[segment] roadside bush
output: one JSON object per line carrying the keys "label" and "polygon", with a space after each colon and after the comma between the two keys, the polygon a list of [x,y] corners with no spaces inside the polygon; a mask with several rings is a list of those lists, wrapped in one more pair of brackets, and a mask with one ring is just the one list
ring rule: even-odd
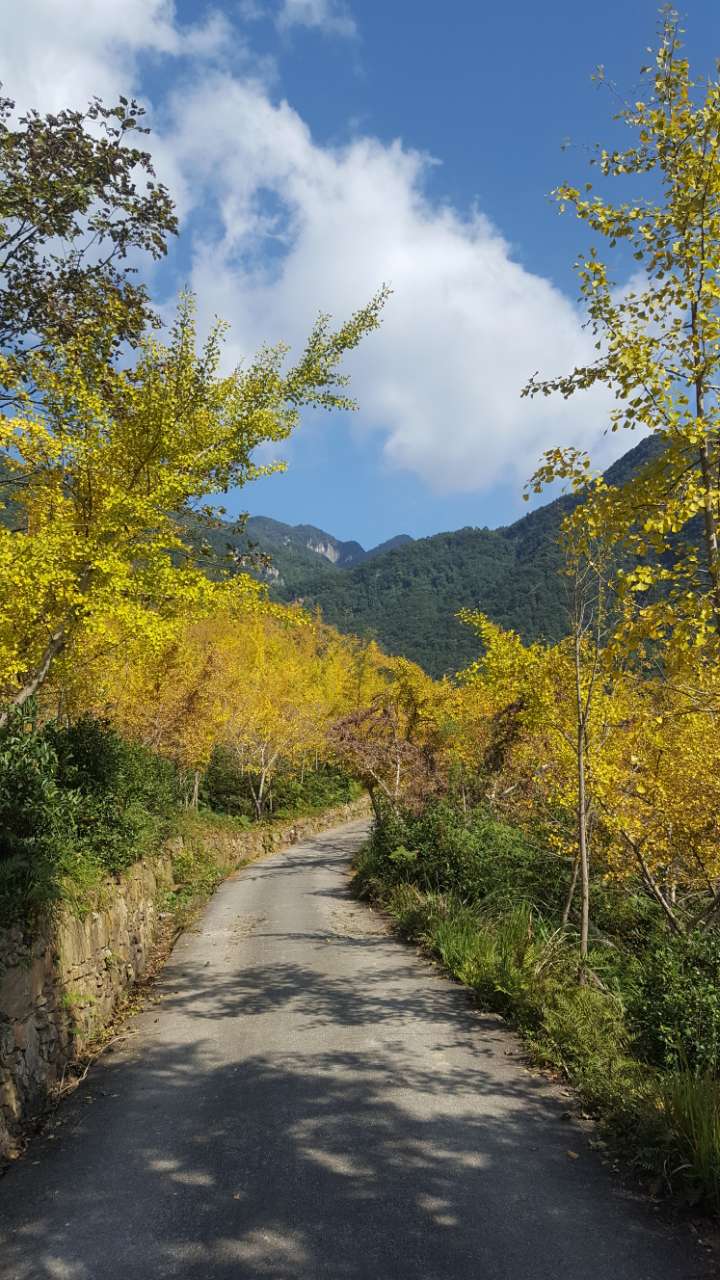
{"label": "roadside bush", "polygon": [[209,764],[202,781],[201,792],[201,803],[217,812],[253,819],[255,815],[255,806],[247,776],[242,773],[233,754],[222,746],[215,746]]}
{"label": "roadside bush", "polygon": [[315,769],[306,770],[303,776],[291,775],[281,775],[274,780],[272,788],[274,816],[291,816],[315,812],[349,803],[362,794],[362,788],[343,771],[331,765],[325,764]]}
{"label": "roadside bush", "polygon": [[178,773],[173,764],[140,745],[124,739],[108,722],[84,716],[69,726],[48,725],[45,732],[55,749],[58,759],[58,781],[66,789],[78,789],[86,794],[107,795],[111,794],[124,803],[138,802],[149,811],[158,814],[171,812],[180,800]]}
{"label": "roadside bush", "polygon": [[698,1075],[720,1076],[720,930],[714,928],[678,936],[660,936],[643,956],[637,990],[629,1012],[638,1032],[638,1051],[650,1061],[667,1070],[687,1070]]}
{"label": "roadside bush", "polygon": [[[481,807],[466,813],[450,800],[428,806],[419,814],[398,814],[389,810],[373,831],[372,846],[378,868],[391,880],[407,879],[427,892],[451,893],[467,905],[486,904],[498,909],[515,906],[520,900],[530,903],[549,916],[561,908],[568,871],[563,861],[528,840],[520,830],[494,817]],[[393,864],[393,854],[401,847],[416,855],[411,865]]]}
{"label": "roadside bush", "polygon": [[[607,1139],[655,1186],[671,1186],[693,1202],[720,1208],[720,930],[674,938],[663,931],[659,912],[645,898],[597,878],[593,884],[596,923],[585,985],[578,982],[578,946],[573,931],[559,928],[563,877],[557,875],[558,859],[544,858],[520,833],[482,813],[466,815],[437,804],[418,817],[386,813],[357,861],[354,885],[358,894],[377,899],[395,917],[402,932],[440,958],[449,972],[476,992],[480,1007],[501,1013],[522,1032],[536,1060],[563,1073],[602,1122]],[[543,876],[550,878],[536,897],[553,906],[552,911],[533,900],[534,887]]]}
{"label": "roadside bush", "polygon": [[664,1105],[674,1135],[679,1143],[684,1177],[692,1192],[691,1198],[696,1201],[706,1200],[720,1208],[720,1082],[709,1076],[685,1071],[671,1074],[664,1087]]}
{"label": "roadside bush", "polygon": [[165,826],[179,802],[178,778],[174,766],[143,747],[125,740],[107,723],[87,716],[68,726],[49,725],[44,732],[54,748],[57,759],[56,777],[60,787],[81,797],[77,809],[77,834],[79,841],[108,872],[120,871],[133,863],[161,838]]}
{"label": "roadside bush", "polygon": [[57,783],[57,756],[51,742],[34,728],[30,712],[16,712],[0,731],[0,924],[7,925],[25,913],[31,915],[59,897],[62,878],[71,868],[76,856],[78,797],[63,790]]}
{"label": "roadside bush", "polygon": [[62,899],[81,907],[106,872],[117,872],[133,863],[162,837],[177,801],[177,787],[174,768],[144,749],[124,741],[109,725],[86,718],[68,727],[52,723],[38,728],[32,706],[13,714],[0,732],[0,924],[29,920]]}

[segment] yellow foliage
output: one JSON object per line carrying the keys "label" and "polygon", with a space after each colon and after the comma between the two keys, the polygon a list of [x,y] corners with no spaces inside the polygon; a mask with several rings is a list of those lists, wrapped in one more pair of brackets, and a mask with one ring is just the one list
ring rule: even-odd
{"label": "yellow foliage", "polygon": [[194,562],[186,539],[187,517],[204,498],[220,494],[281,465],[257,466],[252,455],[258,444],[281,441],[291,432],[303,404],[350,407],[337,366],[343,353],[377,325],[383,294],[336,332],[330,334],[326,317],[319,321],[297,366],[283,371],[285,348],[266,349],[248,366],[223,375],[220,368],[221,330],[213,332],[202,350],[197,352],[192,301],[184,298],[168,344],[146,337],[134,367],[120,370],[97,359],[101,336],[82,333],[51,361],[38,355],[31,366],[36,397],[0,424],[4,490],[11,504],[16,527],[0,526],[0,698],[20,704],[41,686],[58,655],[84,638],[91,649],[141,634],[149,648],[163,648],[167,619],[192,612],[201,617],[223,607],[227,596],[260,600],[264,591],[247,576],[227,585],[214,585]]}

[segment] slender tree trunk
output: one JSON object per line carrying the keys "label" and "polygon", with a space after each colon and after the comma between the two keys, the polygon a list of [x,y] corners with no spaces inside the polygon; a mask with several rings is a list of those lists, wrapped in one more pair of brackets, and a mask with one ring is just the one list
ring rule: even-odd
{"label": "slender tree trunk", "polygon": [[716,627],[720,633],[720,558],[716,520],[712,499],[712,478],[709,454],[706,442],[700,446],[700,460],[704,491],[703,504],[705,545],[714,607]]}
{"label": "slender tree trunk", "polygon": [[588,952],[589,924],[589,898],[590,892],[586,773],[586,715],[582,691],[581,672],[581,654],[580,635],[576,630],[575,641],[575,655],[576,689],[578,720],[577,729],[577,811],[578,851],[581,888],[581,914],[580,941],[581,981],[585,980],[586,963]]}
{"label": "slender tree trunk", "polygon": [[638,862],[646,887],[663,910],[673,932],[680,934],[685,932],[684,928],[651,872],[639,846],[625,835],[626,840],[630,846]]}
{"label": "slender tree trunk", "polygon": [[[705,433],[699,450],[700,463],[703,486],[704,537],[708,570],[710,577],[716,628],[720,634],[720,555],[719,551],[716,513],[713,503],[713,482],[707,437]],[[695,380],[696,420],[702,423],[705,432],[705,411],[704,407],[705,385],[703,375],[698,375]],[[699,359],[700,345],[697,327],[697,307],[694,303],[691,309],[691,327],[695,350],[695,360]]]}
{"label": "slender tree trunk", "polygon": [[257,814],[258,819],[262,819],[264,807],[264,797],[266,781],[266,772],[264,768],[261,772],[255,798]]}
{"label": "slender tree trunk", "polygon": [[565,904],[562,915],[562,925],[565,929],[568,924],[576,889],[580,864],[580,858],[578,853],[573,860],[571,878]]}
{"label": "slender tree trunk", "polygon": [[192,809],[197,810],[199,805],[200,779],[200,771],[196,769],[193,776],[193,786],[190,804]]}
{"label": "slender tree trunk", "polygon": [[[33,675],[11,701],[11,708],[18,709],[24,706],[35,694],[43,684],[55,659],[64,649],[66,642],[66,632],[64,626],[52,636],[46,647],[39,663]],[[9,718],[10,710],[6,709],[0,716],[0,728],[4,727]]]}
{"label": "slender tree trunk", "polygon": [[580,954],[583,974],[588,954],[589,920],[589,896],[590,892],[589,869],[589,852],[587,836],[587,821],[584,726],[578,734],[578,825],[581,890],[581,909]]}
{"label": "slender tree trunk", "polygon": [[381,813],[380,806],[375,787],[368,787],[368,791],[373,809],[376,821],[379,826],[381,823]]}

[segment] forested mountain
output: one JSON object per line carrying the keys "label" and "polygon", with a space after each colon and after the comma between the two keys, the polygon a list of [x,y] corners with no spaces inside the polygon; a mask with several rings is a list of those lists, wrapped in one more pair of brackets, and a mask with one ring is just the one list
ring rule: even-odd
{"label": "forested mountain", "polygon": [[[402,654],[420,663],[433,676],[458,670],[477,654],[477,640],[454,616],[461,607],[479,608],[499,624],[517,630],[524,639],[559,639],[566,627],[565,581],[560,573],[560,554],[557,543],[561,521],[575,500],[564,495],[508,526],[494,530],[470,527],[414,541],[406,538],[400,546],[385,545],[355,560],[343,558],[342,550],[333,564],[317,548],[322,544],[345,548],[358,545],[340,543],[310,526],[287,527],[258,517],[249,521],[248,530],[264,551],[270,552],[278,576],[271,578],[273,596],[283,600],[302,600],[308,607],[319,606],[326,620],[342,631],[375,637],[386,651]],[[652,456],[657,446],[648,438],[625,455],[606,472],[609,483],[621,484]],[[274,546],[266,532],[283,531]],[[316,548],[311,551],[306,533],[316,538]]]}

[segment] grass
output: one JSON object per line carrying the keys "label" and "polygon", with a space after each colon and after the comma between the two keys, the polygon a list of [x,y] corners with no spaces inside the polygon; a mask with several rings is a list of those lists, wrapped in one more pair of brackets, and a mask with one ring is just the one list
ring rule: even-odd
{"label": "grass", "polygon": [[673,1172],[675,1177],[682,1175],[694,1194],[692,1198],[699,1200],[709,1199],[716,1207],[720,1205],[720,1082],[707,1075],[698,1075],[688,1071],[681,1071],[670,1075],[664,1090],[664,1106],[677,1141],[677,1152],[683,1162]]}

